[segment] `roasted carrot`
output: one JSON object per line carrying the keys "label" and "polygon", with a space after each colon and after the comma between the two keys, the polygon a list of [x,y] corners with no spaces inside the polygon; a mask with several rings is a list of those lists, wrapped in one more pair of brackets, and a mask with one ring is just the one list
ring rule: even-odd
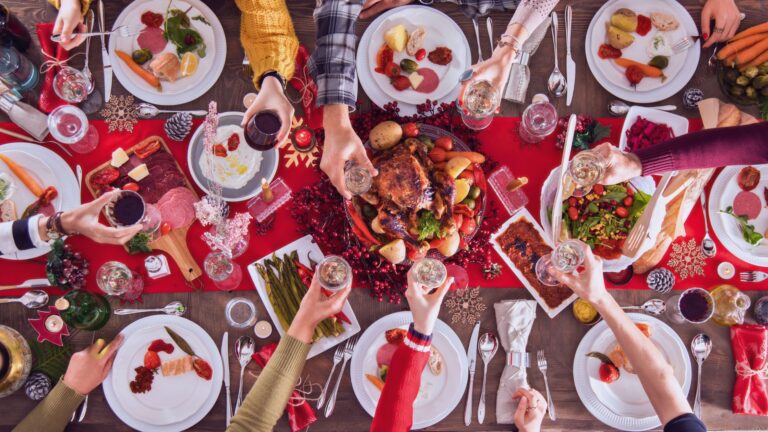
{"label": "roasted carrot", "polygon": [[756,35],[751,35],[737,41],[731,42],[717,52],[717,58],[721,60],[724,59],[732,54],[736,53],[753,45],[766,38],[766,36],[762,34],[754,34]]}
{"label": "roasted carrot", "polygon": [[30,191],[37,197],[41,196],[45,190],[33,179],[25,169],[17,164],[12,160],[5,155],[0,154],[0,159],[6,164],[16,177],[18,177]]}
{"label": "roasted carrot", "polygon": [[139,65],[132,59],[131,55],[125,52],[119,50],[115,50],[117,55],[131,70],[148,83],[159,90],[161,90],[161,84],[159,79],[150,72],[146,70]]}
{"label": "roasted carrot", "polygon": [[469,152],[453,151],[445,152],[446,160],[451,159],[455,157],[464,157],[468,159],[473,163],[481,164],[485,162],[486,158],[483,154],[476,152]]}
{"label": "roasted carrot", "polygon": [[381,391],[383,390],[385,383],[379,378],[373,375],[367,374],[366,373],[366,378],[375,386]]}
{"label": "roasted carrot", "polygon": [[765,62],[768,62],[768,49],[748,63],[744,65],[739,66],[739,70],[743,72],[743,71],[749,67],[753,66],[757,66]]}
{"label": "roasted carrot", "polygon": [[768,32],[768,22],[766,22],[761,24],[753,26],[744,30],[744,31],[738,33],[732,37],[728,43],[743,39],[749,36]]}
{"label": "roasted carrot", "polygon": [[766,38],[761,41],[741,51],[737,54],[736,61],[737,65],[742,65],[748,63],[753,60],[765,51],[768,50],[768,38]]}
{"label": "roasted carrot", "polygon": [[642,63],[626,58],[621,57],[614,59],[616,63],[620,66],[624,68],[628,68],[630,66],[635,66],[639,68],[645,76],[657,78],[664,76],[661,69],[657,68],[653,66]]}

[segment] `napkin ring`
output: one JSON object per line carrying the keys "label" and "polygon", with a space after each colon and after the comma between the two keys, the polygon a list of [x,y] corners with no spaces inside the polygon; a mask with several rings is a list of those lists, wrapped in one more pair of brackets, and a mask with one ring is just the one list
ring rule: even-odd
{"label": "napkin ring", "polygon": [[530,363],[529,354],[526,352],[508,352],[506,356],[506,365],[513,366],[519,369],[528,368],[530,367]]}

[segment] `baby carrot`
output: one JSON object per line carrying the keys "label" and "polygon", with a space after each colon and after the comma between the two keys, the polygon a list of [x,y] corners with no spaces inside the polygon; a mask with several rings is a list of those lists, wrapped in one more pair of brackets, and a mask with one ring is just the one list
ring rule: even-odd
{"label": "baby carrot", "polygon": [[717,52],[717,58],[722,60],[733,54],[738,52],[753,45],[767,37],[763,34],[756,34],[754,35],[750,35],[736,41],[728,43],[727,45]]}
{"label": "baby carrot", "polygon": [[739,52],[736,57],[736,64],[741,65],[748,63],[753,60],[765,51],[768,50],[768,37],[759,42]]}
{"label": "baby carrot", "polygon": [[368,374],[366,374],[366,378],[375,386],[381,391],[383,390],[384,386],[385,383],[379,378],[375,376]]}
{"label": "baby carrot", "polygon": [[744,31],[738,33],[732,37],[729,41],[730,42],[736,41],[752,35],[768,32],[768,22],[766,22],[761,24],[753,26],[744,30]]}
{"label": "baby carrot", "polygon": [[148,83],[159,90],[161,90],[160,80],[150,72],[146,70],[136,63],[128,53],[119,50],[115,50],[117,55],[131,70]]}
{"label": "baby carrot", "polygon": [[620,66],[626,68],[630,66],[635,66],[639,68],[646,76],[653,77],[663,77],[662,70],[653,66],[642,63],[626,58],[621,57],[614,60]]}
{"label": "baby carrot", "polygon": [[35,196],[38,197],[43,194],[43,189],[29,174],[25,169],[17,164],[12,160],[5,155],[0,154],[0,158],[9,168]]}

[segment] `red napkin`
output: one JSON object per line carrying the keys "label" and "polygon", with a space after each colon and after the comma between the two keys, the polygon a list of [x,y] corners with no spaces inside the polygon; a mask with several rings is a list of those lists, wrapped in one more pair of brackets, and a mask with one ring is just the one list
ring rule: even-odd
{"label": "red napkin", "polygon": [[733,413],[749,415],[768,416],[768,390],[764,381],[768,372],[768,327],[749,324],[731,326],[731,336],[733,356],[736,364],[736,378],[733,391],[732,409]]}
{"label": "red napkin", "polygon": [[[286,406],[289,424],[292,432],[298,432],[308,427],[317,420],[315,412],[299,392],[295,390],[291,396],[292,402]],[[252,355],[252,359],[263,369],[273,354],[277,347],[276,342],[263,346],[263,347]],[[300,404],[296,403],[301,400]]]}
{"label": "red napkin", "polygon": [[304,45],[300,45],[297,52],[294,75],[289,82],[292,87],[298,91],[301,97],[301,102],[303,107],[305,120],[310,128],[315,129],[322,128],[323,118],[323,108],[316,106],[317,93],[318,91],[317,86],[310,73],[307,64],[310,56],[309,52]]}
{"label": "red napkin", "polygon": [[[54,56],[59,61],[67,60],[69,57],[69,52],[58,44],[50,39],[53,32],[54,23],[37,23],[36,29],[41,48],[44,53],[50,56]],[[53,90],[53,79],[56,73],[60,70],[58,66],[51,68],[46,72],[40,93],[39,104],[40,110],[46,113],[50,113],[54,108],[68,103],[59,98]]]}

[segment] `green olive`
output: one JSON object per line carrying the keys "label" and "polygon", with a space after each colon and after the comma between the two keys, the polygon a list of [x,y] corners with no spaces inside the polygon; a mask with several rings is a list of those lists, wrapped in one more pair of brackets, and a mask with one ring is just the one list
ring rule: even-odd
{"label": "green olive", "polygon": [[666,68],[668,66],[669,62],[669,58],[665,56],[657,55],[659,56],[654,56],[649,62],[648,64],[662,70]]}
{"label": "green olive", "polygon": [[400,67],[403,72],[407,72],[410,73],[415,72],[418,68],[419,64],[415,61],[410,59],[403,59],[400,63]]}
{"label": "green olive", "polygon": [[467,205],[469,208],[474,210],[476,206],[476,201],[473,199],[468,197],[463,200],[462,203],[463,204]]}
{"label": "green olive", "polygon": [[475,200],[479,197],[481,192],[480,188],[476,186],[472,186],[470,189],[468,196],[470,198],[474,200]]}
{"label": "green olive", "polygon": [[132,57],[133,61],[140,65],[142,65],[149,61],[153,56],[150,50],[146,49],[139,49],[132,52]]}

